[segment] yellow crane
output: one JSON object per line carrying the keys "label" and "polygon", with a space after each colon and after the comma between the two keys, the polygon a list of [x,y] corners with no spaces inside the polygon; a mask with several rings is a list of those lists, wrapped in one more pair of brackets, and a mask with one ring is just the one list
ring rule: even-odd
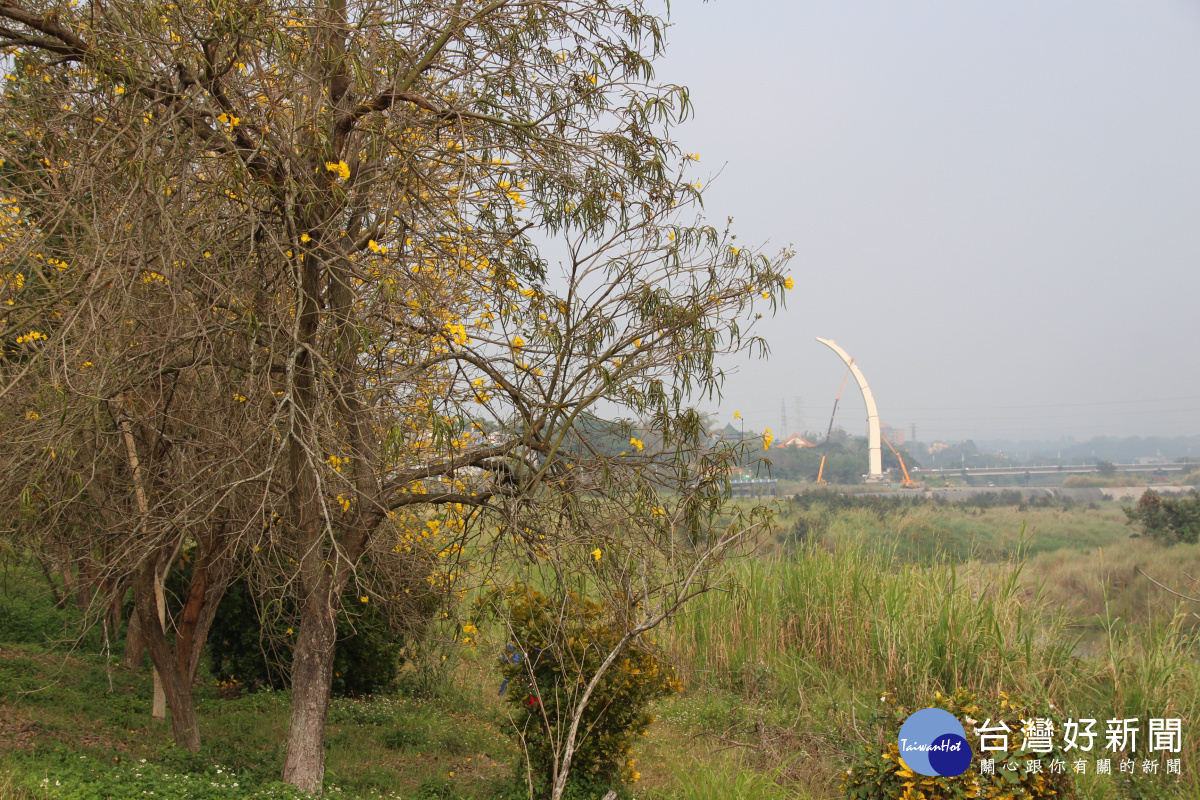
{"label": "yellow crane", "polygon": [[924,482],[919,482],[912,480],[898,451],[891,444],[887,439],[881,436],[881,440],[886,444],[896,457],[900,465],[903,475],[903,479],[900,487],[913,489],[924,488]]}

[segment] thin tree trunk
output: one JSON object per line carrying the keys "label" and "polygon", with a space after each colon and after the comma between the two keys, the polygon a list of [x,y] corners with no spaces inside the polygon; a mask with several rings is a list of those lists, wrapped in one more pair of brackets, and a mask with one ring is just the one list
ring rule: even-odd
{"label": "thin tree trunk", "polygon": [[61,607],[63,602],[49,568],[45,560],[37,557],[37,561],[46,579],[56,607]]}
{"label": "thin tree trunk", "polygon": [[58,604],[58,608],[65,608],[69,597],[74,594],[75,588],[75,579],[70,567],[69,561],[64,561],[60,567],[60,574],[63,580],[63,594]]}
{"label": "thin tree trunk", "polygon": [[110,596],[104,614],[104,619],[108,629],[114,637],[119,635],[123,612],[123,604],[128,585],[127,580],[116,581],[116,586],[109,589],[102,588],[102,592]]}
{"label": "thin tree trunk", "polygon": [[293,654],[292,673],[292,707],[287,749],[281,780],[309,793],[320,794],[323,782],[325,726],[329,705],[336,638],[334,601],[339,597],[328,575],[310,594],[303,607],[299,634]]}
{"label": "thin tree trunk", "polygon": [[[156,605],[156,615],[159,625],[159,629],[163,631],[165,638],[166,624],[165,581],[166,574],[169,570],[170,561],[163,567],[160,559],[160,566],[154,569],[153,591]],[[154,659],[152,651],[152,658],[154,662],[152,714],[152,720],[165,720],[167,701],[166,692],[158,660]]]}
{"label": "thin tree trunk", "polygon": [[140,618],[136,605],[130,615],[129,622],[127,627],[123,660],[123,667],[130,669],[137,669],[141,667],[144,656],[144,648]]}
{"label": "thin tree trunk", "polygon": [[217,522],[209,538],[199,541],[187,595],[180,615],[175,645],[177,660],[182,672],[190,684],[194,677],[216,611],[230,581],[232,562],[224,537],[225,523]]}
{"label": "thin tree trunk", "polygon": [[[316,399],[314,366],[309,348],[300,350],[295,362],[293,382],[295,397],[289,446],[289,498],[300,551],[300,583],[303,593],[299,634],[293,653],[292,672],[292,708],[286,753],[281,779],[305,792],[319,794],[322,789],[324,770],[324,738],[332,676],[332,667],[336,633],[332,601],[337,598],[330,569],[323,561],[323,530],[317,499],[319,487],[310,458],[310,447],[317,441],[312,429],[315,417]],[[321,269],[315,257],[302,263],[299,305],[299,342],[315,346],[320,314],[317,299],[320,294]]]}
{"label": "thin tree trunk", "polygon": [[78,574],[76,588],[76,599],[77,605],[80,611],[86,614],[90,605],[93,579],[92,569],[85,562],[81,562]]}
{"label": "thin tree trunk", "polygon": [[[132,476],[139,513],[139,532],[144,527],[149,508],[142,477],[136,444],[129,421],[123,418],[120,423]],[[153,586],[158,627],[164,638],[166,629],[164,584],[166,575],[182,542],[182,540],[168,559],[162,554],[153,562],[148,562],[142,570],[152,570]],[[160,671],[159,660],[151,653],[154,664],[152,714],[152,720],[164,720],[166,715],[167,697]],[[148,601],[147,593],[151,587],[142,586],[142,576],[138,575],[138,585],[135,589],[135,601],[141,609],[141,604]],[[147,623],[150,617],[142,607],[143,637],[149,645],[155,625]]]}
{"label": "thin tree trunk", "polygon": [[140,617],[148,621],[142,625],[144,639],[156,672],[160,677],[165,700],[171,709],[171,721],[173,734],[176,744],[192,752],[198,752],[200,747],[198,720],[190,683],[183,674],[166,636],[164,628],[157,615],[156,598],[159,587],[157,560],[149,560],[140,568],[135,589],[135,599]]}

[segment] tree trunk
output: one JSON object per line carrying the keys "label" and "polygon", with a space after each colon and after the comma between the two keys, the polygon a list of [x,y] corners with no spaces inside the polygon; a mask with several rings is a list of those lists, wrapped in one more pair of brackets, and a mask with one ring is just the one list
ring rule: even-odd
{"label": "tree trunk", "polygon": [[137,669],[141,667],[144,656],[144,649],[140,617],[136,605],[130,615],[126,635],[123,659],[123,667],[130,669]]}
{"label": "tree trunk", "polygon": [[81,561],[78,572],[76,587],[76,603],[80,611],[86,614],[90,606],[93,580],[93,571],[86,561]]}
{"label": "tree trunk", "polygon": [[140,568],[135,587],[135,600],[139,616],[143,619],[142,630],[145,643],[160,681],[166,704],[170,706],[172,729],[176,744],[192,752],[198,752],[200,747],[198,720],[190,683],[181,672],[178,662],[167,639],[164,628],[158,617],[157,596],[160,587],[156,559],[148,559]]}
{"label": "tree trunk", "polygon": [[58,591],[57,586],[52,576],[49,568],[46,562],[42,557],[36,559],[41,568],[46,579],[51,593],[55,602],[55,606],[61,608],[63,605],[63,601]]}
{"label": "tree trunk", "polygon": [[326,576],[319,586],[310,592],[302,610],[299,635],[293,652],[292,675],[292,708],[286,756],[281,779],[307,793],[320,794],[323,785],[325,727],[330,697],[336,636],[335,624],[337,593],[331,576]]}
{"label": "tree trunk", "polygon": [[123,615],[123,602],[129,584],[125,581],[117,581],[115,587],[110,587],[111,591],[102,588],[102,590],[109,598],[104,614],[104,621],[114,637],[119,635],[120,627]]}
{"label": "tree trunk", "polygon": [[189,685],[191,685],[218,606],[226,591],[232,572],[232,564],[228,544],[224,538],[225,524],[219,521],[208,538],[199,541],[187,595],[180,615],[175,645],[177,662]]}
{"label": "tree trunk", "polygon": [[68,600],[75,590],[75,580],[68,561],[64,561],[60,566],[60,574],[64,583],[63,593],[58,605],[59,608],[65,608]]}
{"label": "tree trunk", "polygon": [[[292,672],[292,706],[287,748],[281,779],[305,792],[319,794],[322,789],[324,770],[324,735],[332,678],[332,665],[336,637],[333,574],[323,560],[323,528],[317,501],[319,486],[309,459],[310,447],[317,439],[313,431],[316,403],[315,378],[311,352],[306,348],[300,351],[295,363],[293,381],[295,401],[289,445],[289,497],[300,553],[300,583],[303,593],[299,634],[293,653]],[[321,270],[317,258],[309,258],[302,266],[298,317],[300,342],[315,346],[318,327]]]}
{"label": "tree trunk", "polygon": [[[169,569],[170,561],[166,561],[168,566],[155,568],[153,590],[156,607],[156,617],[159,627],[163,632],[165,642],[166,620],[165,583],[166,574]],[[165,720],[167,699],[161,671],[157,660],[153,658],[153,649],[151,658],[154,662],[152,716],[152,720]]]}

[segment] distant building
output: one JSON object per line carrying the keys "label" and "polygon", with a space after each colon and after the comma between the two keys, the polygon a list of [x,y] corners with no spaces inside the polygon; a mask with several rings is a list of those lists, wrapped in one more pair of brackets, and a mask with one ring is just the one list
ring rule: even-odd
{"label": "distant building", "polygon": [[798,434],[792,434],[782,441],[772,446],[775,448],[785,448],[790,447],[797,448],[816,447],[814,443],[808,441]]}
{"label": "distant building", "polygon": [[735,427],[730,423],[723,428],[713,431],[710,435],[710,441],[725,442],[740,442],[742,439],[742,431]]}
{"label": "distant building", "polygon": [[950,445],[938,442],[929,443],[928,449],[931,454],[937,454],[949,449]]}
{"label": "distant building", "polygon": [[887,440],[892,445],[897,447],[904,444],[906,440],[905,433],[903,428],[896,428],[882,423],[880,427],[880,432],[883,438]]}

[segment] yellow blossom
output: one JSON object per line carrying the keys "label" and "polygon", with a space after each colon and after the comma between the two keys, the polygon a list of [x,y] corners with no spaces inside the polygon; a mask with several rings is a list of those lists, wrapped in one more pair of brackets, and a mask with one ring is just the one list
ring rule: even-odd
{"label": "yellow blossom", "polygon": [[591,551],[591,554],[596,561],[600,561],[602,557],[602,552],[600,548]]}
{"label": "yellow blossom", "polygon": [[350,170],[347,164],[343,161],[339,160],[338,162],[326,162],[325,164],[326,170],[337,174],[340,179],[345,180],[350,177]]}
{"label": "yellow blossom", "polygon": [[794,281],[792,276],[788,276],[785,281],[784,284],[785,289],[790,290],[794,289]]}

